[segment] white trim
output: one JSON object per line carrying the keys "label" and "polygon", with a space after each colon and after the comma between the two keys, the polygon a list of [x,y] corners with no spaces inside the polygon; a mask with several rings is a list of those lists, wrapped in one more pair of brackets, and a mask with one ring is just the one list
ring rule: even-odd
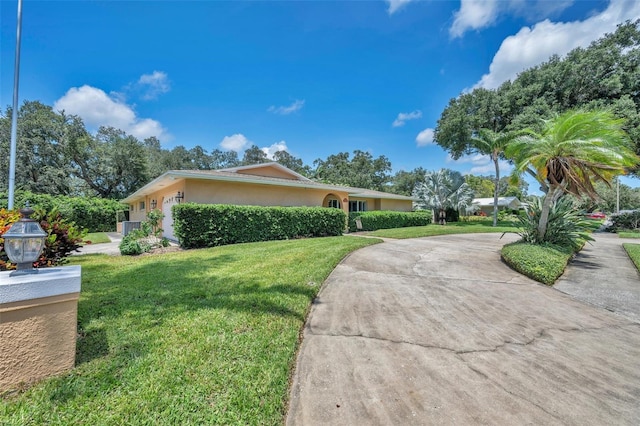
{"label": "white trim", "polygon": [[64,266],[66,267],[45,268],[39,269],[37,273],[11,276],[12,272],[8,271],[4,271],[0,272],[0,304],[34,299],[80,292],[81,286],[81,266]]}

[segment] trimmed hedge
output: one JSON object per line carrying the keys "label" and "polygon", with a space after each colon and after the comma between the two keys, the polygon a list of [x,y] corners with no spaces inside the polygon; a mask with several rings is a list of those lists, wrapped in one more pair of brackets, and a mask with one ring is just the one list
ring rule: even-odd
{"label": "trimmed hedge", "polygon": [[346,214],[339,209],[316,207],[270,207],[183,203],[172,207],[174,222],[174,234],[183,248],[198,248],[240,243],[308,237],[333,236],[341,235],[345,228]]}
{"label": "trimmed hedge", "polygon": [[369,211],[365,212],[351,212],[349,215],[349,229],[352,233],[357,230],[355,219],[360,218],[363,231],[374,231],[380,229],[386,229],[419,226],[424,226],[430,224],[432,219],[432,211],[426,211],[406,212],[386,211]]}
{"label": "trimmed hedge", "polygon": [[[116,230],[116,211],[128,210],[128,206],[122,204],[115,200],[105,199],[94,197],[72,197],[60,195],[54,196],[47,194],[38,194],[25,191],[15,191],[14,208],[21,209],[28,200],[31,207],[37,210],[41,209],[49,212],[55,210],[60,213],[63,220],[67,222],[73,222],[78,229],[86,229],[90,232],[107,232]],[[8,197],[7,193],[0,193],[0,207],[6,208],[8,203]]]}
{"label": "trimmed hedge", "polygon": [[535,244],[519,241],[503,246],[501,253],[502,260],[506,263],[513,269],[532,279],[547,285],[553,285],[555,282],[563,273],[567,264],[575,252],[570,248],[547,244]]}

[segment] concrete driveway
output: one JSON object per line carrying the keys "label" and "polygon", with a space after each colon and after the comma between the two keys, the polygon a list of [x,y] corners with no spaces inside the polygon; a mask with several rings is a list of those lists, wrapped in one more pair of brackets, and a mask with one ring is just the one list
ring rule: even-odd
{"label": "concrete driveway", "polygon": [[506,425],[536,424],[589,425],[636,425],[640,423],[640,324],[629,317],[620,316],[534,282],[512,271],[498,259],[500,246],[517,238],[509,235],[500,240],[500,234],[470,234],[392,241],[355,251],[331,273],[313,306],[305,330],[294,376],[287,425],[384,425],[477,424]]}
{"label": "concrete driveway", "polygon": [[122,235],[114,232],[108,232],[107,234],[112,242],[106,243],[92,244],[88,244],[81,247],[75,252],[72,253],[72,255],[92,254],[101,254],[116,255],[120,255],[119,245],[122,240]]}

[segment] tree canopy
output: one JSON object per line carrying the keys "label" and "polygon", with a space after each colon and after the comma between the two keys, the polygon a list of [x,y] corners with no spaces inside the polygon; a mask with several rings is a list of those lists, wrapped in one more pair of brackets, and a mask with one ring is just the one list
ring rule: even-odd
{"label": "tree canopy", "polygon": [[616,31],[592,43],[589,47],[574,49],[564,57],[552,56],[547,62],[523,71],[512,81],[505,82],[496,90],[478,88],[450,100],[437,123],[434,136],[435,142],[449,152],[454,159],[473,152],[472,138],[477,135],[480,129],[488,129],[496,133],[529,128],[539,132],[543,127],[544,121],[570,109],[609,109],[618,117],[626,119],[624,129],[629,135],[636,153],[640,153],[640,69],[640,20],[619,25]]}
{"label": "tree canopy", "polygon": [[[314,161],[315,168],[305,164],[303,160],[286,151],[278,151],[271,157],[262,149],[255,145],[245,150],[241,158],[236,151],[223,151],[216,148],[209,152],[200,145],[190,148],[178,145],[170,149],[163,147],[159,139],[151,137],[141,141],[121,130],[110,127],[101,127],[94,135],[88,131],[80,117],[54,111],[51,107],[36,101],[25,101],[20,107],[18,119],[18,138],[16,174],[16,188],[50,195],[95,196],[118,199],[125,197],[148,182],[169,170],[213,170],[275,161],[307,177],[330,183],[384,191],[396,188],[402,189],[401,193],[410,194],[416,184],[415,176],[394,186],[391,174],[391,163],[385,156],[373,157],[372,153],[356,150],[351,154],[343,152]],[[11,107],[0,115],[0,171],[0,190],[8,189],[9,150],[11,123]]]}
{"label": "tree canopy", "polygon": [[380,156],[376,159],[368,152],[359,150],[355,150],[352,160],[348,152],[343,152],[334,155],[330,155],[326,160],[317,159],[313,162],[316,167],[314,177],[319,180],[328,183],[384,191],[388,182],[390,181],[391,163],[385,156]]}

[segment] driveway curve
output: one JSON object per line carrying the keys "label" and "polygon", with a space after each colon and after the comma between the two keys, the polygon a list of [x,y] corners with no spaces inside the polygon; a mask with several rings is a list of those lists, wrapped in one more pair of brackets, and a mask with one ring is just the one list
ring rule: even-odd
{"label": "driveway curve", "polygon": [[568,295],[525,278],[502,263],[498,257],[501,246],[517,237],[508,235],[501,239],[499,234],[472,234],[389,241],[353,252],[329,276],[312,307],[305,329],[294,375],[286,424],[306,425],[555,424],[571,425],[638,424],[640,418],[640,323],[577,300]]}

